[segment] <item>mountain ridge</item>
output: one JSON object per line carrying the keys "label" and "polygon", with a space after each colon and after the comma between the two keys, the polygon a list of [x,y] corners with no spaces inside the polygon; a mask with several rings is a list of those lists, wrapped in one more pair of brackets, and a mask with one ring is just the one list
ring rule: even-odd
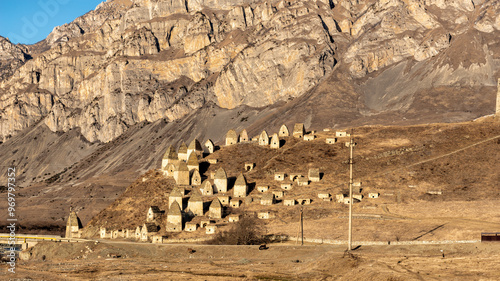
{"label": "mountain ridge", "polygon": [[[0,85],[2,116],[1,136],[4,140],[36,121],[43,120],[52,131],[67,130],[78,126],[87,140],[107,142],[123,133],[130,125],[146,120],[150,122],[163,118],[176,120],[210,100],[224,108],[232,108],[243,104],[259,107],[300,96],[333,72],[333,66],[340,64],[338,69],[354,79],[364,78],[371,73],[380,74],[404,61],[408,61],[407,68],[425,62],[414,71],[425,74],[419,78],[429,81],[412,88],[431,88],[435,85],[495,85],[499,62],[496,39],[487,36],[498,31],[497,19],[491,18],[491,12],[499,9],[498,5],[485,0],[479,9],[472,1],[363,1],[356,5],[349,1],[291,1],[250,1],[228,2],[194,1],[107,1],[73,22],[56,28],[43,42],[49,49],[33,56],[8,79],[3,79]],[[478,53],[467,58],[451,59],[455,54],[445,53],[467,42],[471,37],[476,44],[467,50]],[[379,111],[407,109],[407,106],[386,106],[392,101],[382,99],[372,110]],[[383,87],[391,96],[397,99],[411,98],[416,89],[406,90],[403,95],[388,87]],[[170,92],[171,84],[183,77],[193,80]],[[368,84],[359,94],[378,99],[379,94],[370,93]],[[455,14],[460,12],[467,18],[454,20],[442,10]],[[199,82],[209,86],[190,89]],[[12,105],[15,100],[24,101],[18,107]],[[466,73],[477,73],[476,77],[468,78]],[[220,12],[213,12],[214,5],[219,5]],[[475,22],[470,21],[473,16],[479,17]]]}

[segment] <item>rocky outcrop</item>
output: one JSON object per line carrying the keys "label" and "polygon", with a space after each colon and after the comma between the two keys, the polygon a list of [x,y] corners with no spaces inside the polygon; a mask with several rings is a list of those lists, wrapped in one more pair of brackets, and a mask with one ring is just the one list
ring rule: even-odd
{"label": "rocky outcrop", "polygon": [[[404,63],[406,72],[432,76],[433,81],[418,84],[418,88],[408,91],[398,97],[382,99],[372,110],[402,109],[408,106],[385,106],[400,101],[411,102],[413,93],[422,87],[431,87],[436,80],[450,86],[476,70],[481,72],[475,83],[493,80],[499,59],[492,55],[498,47],[487,34],[497,34],[499,27],[499,5],[496,1],[390,0],[309,1],[257,0],[218,1],[208,0],[113,0],[100,4],[96,9],[68,24],[55,28],[43,43],[47,51],[33,53],[31,58],[21,47],[1,43],[0,62],[8,61],[9,69],[4,71],[0,84],[0,137],[3,141],[34,123],[43,122],[53,131],[67,131],[76,127],[87,140],[109,142],[138,122],[160,120],[174,121],[196,110],[208,102],[230,109],[242,106],[262,107],[296,98],[314,89],[338,69],[358,83],[368,75],[378,75],[388,69],[395,69]],[[470,42],[482,42],[474,59],[464,62],[453,59],[461,45]],[[375,98],[367,87],[361,87],[367,101]],[[486,60],[490,71],[483,76]],[[409,71],[416,64],[419,70]],[[454,80],[444,83],[453,74]],[[471,35],[478,40],[467,40]]]}
{"label": "rocky outcrop", "polygon": [[107,1],[98,5],[95,10],[91,11],[69,23],[54,28],[44,41],[50,46],[52,46],[57,43],[63,42],[67,42],[69,39],[78,37],[90,33],[96,32],[102,25],[111,20],[118,19],[132,6],[132,1]]}
{"label": "rocky outcrop", "polygon": [[[369,73],[379,70],[389,65],[393,65],[405,59],[411,58],[417,61],[423,61],[438,54],[442,50],[450,46],[452,35],[439,21],[437,16],[425,10],[423,1],[395,1],[378,1],[367,8],[363,15],[353,22],[351,29],[351,35],[358,38],[347,50],[344,56],[345,62],[350,65],[350,72],[355,77],[362,77]],[[468,11],[472,7],[467,4],[460,5],[455,1],[448,2],[430,1],[426,5],[435,5],[441,8],[455,9],[455,7]]]}
{"label": "rocky outcrop", "polygon": [[29,58],[26,47],[22,45],[15,45],[10,42],[8,38],[3,38],[5,37],[0,36],[0,81],[3,80],[12,75],[14,71],[22,65],[23,65],[25,61]]}
{"label": "rocky outcrop", "polygon": [[497,1],[487,1],[483,4],[486,8],[482,10],[479,16],[478,15],[478,20],[474,22],[474,28],[482,32],[489,33],[500,30],[500,3]]}
{"label": "rocky outcrop", "polygon": [[[187,1],[135,1],[125,10],[114,12],[104,21],[101,16],[117,1],[112,1],[67,25],[56,28],[46,40],[52,47],[29,61],[9,79],[0,82],[2,114],[0,131],[4,139],[31,124],[42,120],[52,131],[66,131],[72,128],[80,128],[83,135],[89,141],[110,141],[124,132],[128,126],[144,121],[154,121],[160,119],[175,120],[202,106],[208,100],[216,101],[220,107],[232,108],[242,105],[263,106],[298,96],[316,84],[327,73],[332,71],[334,64],[334,45],[330,33],[318,15],[328,9],[310,3],[262,2],[253,4],[248,1],[235,2]],[[40,96],[44,95],[39,101],[14,105],[13,100],[28,100],[30,96]],[[202,9],[218,6],[223,9],[208,13]]]}

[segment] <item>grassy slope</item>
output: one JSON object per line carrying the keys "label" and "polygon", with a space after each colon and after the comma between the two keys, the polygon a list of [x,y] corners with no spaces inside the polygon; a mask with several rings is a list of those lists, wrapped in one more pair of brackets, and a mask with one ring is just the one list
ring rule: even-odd
{"label": "grassy slope", "polygon": [[[500,127],[497,119],[489,117],[477,121],[454,124],[437,124],[413,126],[374,126],[355,128],[356,145],[355,154],[355,178],[363,182],[363,193],[366,197],[368,192],[381,192],[381,199],[365,199],[355,206],[355,212],[365,214],[379,214],[384,220],[359,220],[358,230],[368,232],[357,239],[414,239],[426,231],[442,224],[446,224],[433,239],[472,239],[474,234],[487,227],[499,227],[500,218],[493,216],[500,178],[497,166],[500,161]],[[320,168],[324,175],[321,181],[306,187],[296,187],[286,195],[291,198],[313,198],[313,204],[306,207],[307,228],[309,237],[335,238],[342,239],[346,206],[338,203],[318,201],[317,196],[318,191],[326,191],[334,195],[346,190],[348,179],[348,150],[342,143],[348,139],[340,139],[336,145],[327,145],[323,140],[333,132],[318,132],[319,138],[309,143],[292,138],[285,138],[286,143],[280,150],[274,150],[252,144],[241,144],[225,147],[206,158],[218,158],[218,163],[202,169],[205,177],[219,167],[224,167],[232,181],[242,170],[246,162],[256,162],[255,170],[245,173],[250,187],[263,184],[277,190],[280,183],[273,180],[274,171],[306,175],[310,167]],[[131,185],[121,197],[92,220],[88,226],[134,227],[143,223],[148,205],[158,204],[162,210],[167,210],[168,193],[174,185],[173,180],[165,178],[155,171],[151,171]],[[254,203],[235,211],[240,212],[244,211],[273,210],[279,215],[268,226],[268,232],[284,232],[292,236],[296,234],[298,206],[285,208],[282,204],[267,207]],[[430,190],[441,190],[444,194],[436,196],[425,194]],[[257,198],[261,196],[256,189],[249,194]],[[436,220],[431,214],[440,214],[443,220]],[[338,225],[327,232],[328,225]],[[457,231],[465,227],[470,232]],[[462,221],[471,218],[471,223]],[[385,231],[376,227],[385,226]],[[484,143],[473,145],[490,138]],[[189,235],[198,236],[200,232]],[[465,211],[462,216],[460,210]]]}

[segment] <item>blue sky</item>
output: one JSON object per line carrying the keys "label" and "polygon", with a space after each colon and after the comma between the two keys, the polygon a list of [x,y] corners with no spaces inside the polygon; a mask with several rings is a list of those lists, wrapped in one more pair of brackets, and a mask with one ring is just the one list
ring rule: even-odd
{"label": "blue sky", "polygon": [[52,31],[54,27],[68,23],[72,21],[76,18],[94,9],[100,3],[104,0],[2,0],[0,3],[0,35],[8,38],[14,43],[32,44],[42,40]]}

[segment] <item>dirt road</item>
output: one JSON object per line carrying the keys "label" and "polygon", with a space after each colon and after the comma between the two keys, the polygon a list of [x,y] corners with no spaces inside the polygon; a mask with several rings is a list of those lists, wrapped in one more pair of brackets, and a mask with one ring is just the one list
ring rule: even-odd
{"label": "dirt road", "polygon": [[486,243],[451,245],[379,246],[363,246],[349,254],[345,254],[345,246],[318,245],[297,246],[292,244],[273,244],[266,250],[259,250],[257,246],[162,245],[149,244],[107,243],[85,242],[87,243],[41,243],[31,250],[31,260],[18,262],[15,278],[31,278],[31,280],[215,280],[404,280],[499,280],[500,274],[497,269],[500,265],[500,244]]}

